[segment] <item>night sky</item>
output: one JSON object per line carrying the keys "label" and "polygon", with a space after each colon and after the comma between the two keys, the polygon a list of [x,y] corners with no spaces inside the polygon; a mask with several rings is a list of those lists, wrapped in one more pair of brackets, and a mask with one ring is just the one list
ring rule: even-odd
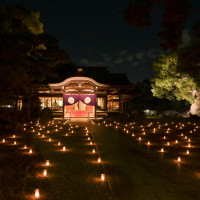
{"label": "night sky", "polygon": [[[152,27],[138,30],[128,25],[123,19],[123,9],[127,6],[129,1],[123,0],[40,0],[0,0],[4,4],[22,4],[31,10],[40,12],[41,16],[40,20],[44,25],[44,29],[46,33],[54,36],[58,39],[60,47],[66,50],[66,51],[74,63],[83,66],[107,66],[111,72],[127,72],[129,79],[132,83],[153,77],[152,67],[152,63],[161,52],[158,47],[160,40],[155,36],[160,29],[161,18],[163,10],[161,6],[154,9],[152,16]],[[200,4],[199,0],[194,0],[193,3],[198,10],[188,19],[187,24],[183,31],[182,47],[190,41],[190,35],[189,28],[192,23],[198,19],[200,19]]]}

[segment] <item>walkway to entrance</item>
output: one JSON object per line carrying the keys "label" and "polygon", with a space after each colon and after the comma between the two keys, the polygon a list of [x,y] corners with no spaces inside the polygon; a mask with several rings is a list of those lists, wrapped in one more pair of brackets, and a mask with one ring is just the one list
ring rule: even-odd
{"label": "walkway to entrance", "polygon": [[87,126],[90,125],[90,121],[89,118],[71,118],[69,121],[69,123],[83,126]]}
{"label": "walkway to entrance", "polygon": [[69,123],[77,124],[84,127],[87,126],[91,129],[105,167],[106,173],[106,177],[108,178],[113,194],[112,199],[127,200],[178,200],[200,200],[200,178],[194,175],[193,172],[162,157],[157,152],[153,151],[138,143],[131,140],[113,129],[102,127],[104,126],[93,126],[87,118],[81,118],[79,119],[71,119]]}
{"label": "walkway to entrance", "polygon": [[93,126],[92,130],[102,158],[104,162],[106,173],[112,187],[113,192],[116,199],[125,200],[170,200],[200,200],[200,179],[198,178],[189,170],[177,165],[162,157],[156,152],[148,149],[136,142],[132,141],[115,130],[99,126]]}

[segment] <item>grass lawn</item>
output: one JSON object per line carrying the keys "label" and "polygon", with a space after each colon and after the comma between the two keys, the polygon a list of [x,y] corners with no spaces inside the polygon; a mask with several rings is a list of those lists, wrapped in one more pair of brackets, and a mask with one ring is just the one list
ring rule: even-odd
{"label": "grass lawn", "polygon": [[[69,124],[63,124],[64,121],[55,121],[54,123],[44,127],[38,124],[34,125],[30,124],[26,125],[26,130],[15,133],[5,132],[1,133],[0,144],[0,199],[5,200],[15,200],[36,199],[34,196],[34,191],[37,187],[41,193],[39,199],[50,200],[63,200],[70,199],[74,200],[79,199],[110,199],[111,192],[107,181],[102,181],[100,178],[101,173],[105,173],[102,167],[102,165],[97,162],[98,157],[98,153],[92,153],[92,149],[96,149],[95,145],[90,145],[90,141],[88,139],[88,135],[93,141],[93,138],[89,132],[87,137],[85,127],[70,126]],[[43,172],[46,168],[48,176],[44,177]],[[46,166],[46,160],[49,160],[50,165]],[[62,151],[63,146],[66,146],[66,151]],[[32,154],[28,153],[31,148],[32,150]],[[27,144],[27,149],[23,146]],[[48,141],[50,137],[52,141]],[[15,140],[17,144],[13,144]],[[5,138],[5,144],[3,141]],[[60,142],[60,147],[58,144]]]}
{"label": "grass lawn", "polygon": [[[141,200],[189,200],[187,199],[194,200],[200,199],[200,178],[199,174],[200,170],[200,161],[199,157],[200,143],[200,122],[197,120],[172,120],[166,119],[158,121],[156,118],[154,121],[148,119],[127,123],[119,124],[116,122],[109,123],[107,122],[97,123],[92,128],[96,143],[99,147],[105,165],[106,173],[109,178],[114,193],[117,199],[130,200],[134,199]],[[181,158],[181,162],[176,161],[179,156]],[[165,152],[160,152],[162,147]],[[189,150],[189,154],[186,154],[187,150]],[[175,143],[177,139],[179,143]]]}
{"label": "grass lawn", "polygon": [[126,123],[120,124],[116,122],[114,123],[109,123],[103,122],[102,125],[108,128],[112,128],[122,135],[127,137],[134,142],[138,142],[141,145],[151,150],[158,152],[160,156],[165,157],[172,160],[173,162],[178,163],[178,157],[182,160],[179,163],[182,166],[186,167],[190,169],[198,175],[199,174],[200,176],[200,120],[180,119],[147,119],[143,121],[137,121],[130,123]]}

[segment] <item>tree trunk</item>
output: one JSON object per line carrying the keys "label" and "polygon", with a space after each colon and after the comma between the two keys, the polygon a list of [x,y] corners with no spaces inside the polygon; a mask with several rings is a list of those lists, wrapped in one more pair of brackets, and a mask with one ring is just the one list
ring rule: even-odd
{"label": "tree trunk", "polygon": [[196,96],[194,103],[191,105],[190,109],[189,114],[193,115],[197,115],[200,116],[200,92],[199,92],[198,93],[197,92],[195,96]]}

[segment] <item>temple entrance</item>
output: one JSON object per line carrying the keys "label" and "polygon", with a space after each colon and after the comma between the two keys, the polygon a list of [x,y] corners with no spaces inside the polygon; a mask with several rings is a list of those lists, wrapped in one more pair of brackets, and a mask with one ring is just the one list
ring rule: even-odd
{"label": "temple entrance", "polygon": [[[74,96],[67,95],[67,102],[68,103],[64,104],[64,117],[67,118],[94,118],[95,116],[95,105],[90,105],[84,102],[84,100],[81,101],[81,100],[76,97],[78,97],[77,95],[72,95]],[[71,97],[72,98],[75,99],[72,101]],[[86,99],[88,97],[87,95]],[[78,99],[76,100],[75,100],[76,98]],[[80,95],[79,97],[80,99]],[[91,95],[90,96],[91,98]]]}

